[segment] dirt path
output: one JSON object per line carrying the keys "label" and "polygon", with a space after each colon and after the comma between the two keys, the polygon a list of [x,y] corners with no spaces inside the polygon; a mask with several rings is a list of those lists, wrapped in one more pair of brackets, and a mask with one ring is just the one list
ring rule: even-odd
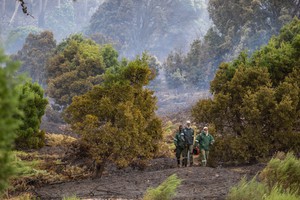
{"label": "dirt path", "polygon": [[256,172],[262,168],[261,166],[254,166],[239,168],[220,168],[196,167],[180,168],[156,169],[153,168],[148,171],[123,170],[116,173],[107,173],[100,179],[91,179],[72,182],[45,186],[36,190],[36,192],[40,198],[44,200],[53,199],[61,199],[65,196],[71,196],[75,195],[83,199],[141,199],[147,188],[157,186],[169,176],[175,173],[183,180],[181,185],[177,190],[177,194],[175,198],[176,200],[183,199],[213,199],[217,200],[225,199],[226,195],[231,187],[237,183],[243,175],[248,175],[252,176],[256,174]]}

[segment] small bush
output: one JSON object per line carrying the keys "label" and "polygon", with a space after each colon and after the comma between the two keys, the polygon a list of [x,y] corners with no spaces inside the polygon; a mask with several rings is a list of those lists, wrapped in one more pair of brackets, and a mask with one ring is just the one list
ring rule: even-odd
{"label": "small bush", "polygon": [[81,199],[75,196],[70,196],[72,197],[64,197],[63,200],[79,200]]}
{"label": "small bush", "polygon": [[160,142],[159,140],[159,149],[157,153],[155,155],[156,158],[163,157],[174,157],[175,153],[174,155],[173,151],[175,148],[175,146],[173,142],[174,137],[179,125],[177,124],[175,124],[170,121],[167,122],[163,124],[163,138]]}
{"label": "small bush", "polygon": [[244,177],[241,181],[237,186],[232,188],[229,193],[227,200],[237,200],[241,199],[246,200],[250,199],[265,200],[293,200],[300,199],[300,160],[295,157],[291,152],[286,155],[280,152],[277,156],[270,161],[267,166],[260,175],[262,182],[256,181],[256,177],[247,183]]}
{"label": "small bush", "polygon": [[149,188],[146,193],[143,199],[144,200],[168,200],[172,199],[175,195],[176,188],[180,185],[181,181],[177,176],[178,175],[174,174],[169,177],[161,184],[156,188]]}
{"label": "small bush", "polygon": [[221,162],[224,164],[244,164],[255,163],[260,161],[268,157],[270,149],[270,145],[269,141],[265,140],[264,136],[261,134],[253,133],[249,133],[238,137],[231,135],[219,136],[215,136],[215,143],[211,149],[210,155],[210,162],[218,164]]}
{"label": "small bush", "polygon": [[288,153],[285,158],[281,159],[279,158],[283,156],[280,154],[276,157],[272,159],[271,160],[266,167],[262,172],[259,177],[267,184],[269,188],[272,188],[277,185],[279,186],[285,190],[289,190],[292,192],[298,192],[299,195],[300,193],[300,160],[295,157],[292,153]]}
{"label": "small bush", "polygon": [[248,183],[244,177],[237,186],[236,186],[231,189],[227,198],[227,200],[262,200],[264,196],[268,191],[267,187],[262,183],[257,182],[255,177],[250,181]]}
{"label": "small bush", "polygon": [[281,189],[277,187],[274,187],[268,196],[266,196],[265,200],[298,200],[300,199],[299,195],[298,197],[295,193],[292,193],[288,191],[283,193]]}
{"label": "small bush", "polygon": [[36,83],[32,83],[28,81],[24,84],[20,86],[19,91],[20,89],[20,95],[19,99],[20,103],[19,109],[23,112],[23,116],[16,116],[16,118],[21,119],[23,123],[17,131],[17,137],[15,141],[17,148],[40,148],[44,146],[45,134],[44,132],[39,130],[40,125],[41,123],[41,119],[44,114],[45,109],[47,104],[48,104],[48,100],[44,96],[44,92],[40,85]]}

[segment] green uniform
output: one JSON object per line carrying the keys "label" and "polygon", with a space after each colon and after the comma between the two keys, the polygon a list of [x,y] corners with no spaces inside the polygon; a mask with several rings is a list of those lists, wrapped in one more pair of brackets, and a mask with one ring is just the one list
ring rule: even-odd
{"label": "green uniform", "polygon": [[211,145],[214,143],[214,139],[212,135],[208,133],[206,134],[205,132],[201,132],[201,133],[197,135],[195,142],[196,142],[196,145],[199,145],[202,156],[202,160],[201,161],[203,166],[206,166],[209,154],[209,150]]}
{"label": "green uniform", "polygon": [[189,160],[189,164],[192,165],[193,165],[193,153],[194,137],[194,130],[190,127],[186,127],[184,130],[185,137],[187,144],[187,155]]}
{"label": "green uniform", "polygon": [[187,161],[186,154],[187,150],[186,152],[186,143],[185,136],[183,130],[181,131],[176,133],[175,137],[174,138],[174,143],[176,147],[176,153],[177,163],[179,167],[180,165],[180,159],[182,156],[182,166],[186,166]]}

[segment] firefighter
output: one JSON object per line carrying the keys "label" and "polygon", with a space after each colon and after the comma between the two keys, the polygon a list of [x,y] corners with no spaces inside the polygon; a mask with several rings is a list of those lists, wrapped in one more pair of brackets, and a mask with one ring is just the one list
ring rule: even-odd
{"label": "firefighter", "polygon": [[194,139],[194,130],[191,126],[191,122],[189,121],[186,122],[187,125],[184,130],[185,137],[187,145],[187,158],[189,166],[192,166],[193,164],[193,155]]}
{"label": "firefighter", "polygon": [[178,131],[175,136],[174,139],[174,143],[176,147],[176,153],[177,163],[177,167],[180,167],[180,162],[182,156],[182,166],[186,166],[187,165],[186,150],[186,142],[184,132],[183,126],[181,125],[180,124]]}
{"label": "firefighter", "polygon": [[202,132],[199,134],[197,136],[195,140],[196,145],[200,147],[201,156],[199,158],[203,160],[201,160],[202,166],[206,166],[209,155],[209,151],[210,147],[215,141],[213,137],[208,131],[208,127],[204,127]]}

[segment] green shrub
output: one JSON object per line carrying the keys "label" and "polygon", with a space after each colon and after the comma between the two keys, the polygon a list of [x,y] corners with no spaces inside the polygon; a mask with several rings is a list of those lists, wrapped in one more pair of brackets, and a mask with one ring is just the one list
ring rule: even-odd
{"label": "green shrub", "polygon": [[80,198],[79,198],[74,195],[75,196],[68,197],[64,197],[63,200],[80,200]]}
{"label": "green shrub", "polygon": [[40,125],[41,123],[41,119],[44,114],[46,106],[48,103],[47,99],[44,98],[44,92],[42,88],[36,83],[26,82],[24,85],[20,86],[20,99],[19,97],[20,104],[19,109],[23,111],[24,116],[17,116],[17,118],[21,119],[23,123],[17,131],[16,146],[19,148],[39,148],[44,146],[45,136],[45,132],[39,130]]}
{"label": "green shrub", "polygon": [[232,135],[216,136],[215,137],[216,142],[211,149],[210,155],[210,163],[216,163],[216,164],[221,162],[227,164],[253,163],[258,161],[269,156],[269,151],[270,145],[268,141],[264,139],[263,135],[255,133],[248,133],[248,134],[238,137]]}
{"label": "green shrub", "polygon": [[260,183],[256,181],[256,177],[254,177],[251,181],[247,182],[245,177],[242,179],[239,184],[231,189],[227,198],[227,200],[262,200],[265,195],[268,191],[267,187],[262,183]]}
{"label": "green shrub", "polygon": [[15,138],[15,133],[22,121],[17,119],[13,116],[20,115],[18,95],[17,85],[19,84],[19,77],[16,77],[15,74],[18,67],[18,63],[10,61],[4,53],[2,49],[0,49],[0,200],[3,192],[8,186],[8,181],[11,176],[15,174],[15,167],[12,163],[12,159],[13,157],[11,152]]}
{"label": "green shrub", "polygon": [[280,154],[276,157],[271,160],[266,167],[262,172],[260,175],[260,177],[268,186],[270,188],[277,186],[277,185],[285,190],[289,190],[292,192],[298,192],[299,195],[300,193],[300,160],[295,157],[292,153],[288,153],[283,160],[280,158]]}
{"label": "green shrub", "polygon": [[299,120],[300,114],[300,70],[298,65],[300,52],[299,44],[300,24],[300,20],[295,18],[291,23],[283,28],[279,36],[273,37],[267,45],[256,51],[249,57],[244,51],[235,59],[229,63],[222,63],[216,73],[214,78],[211,82],[210,89],[213,96],[211,99],[201,99],[192,109],[192,116],[195,122],[199,124],[206,123],[212,124],[216,127],[217,133],[222,134],[225,140],[220,142],[216,141],[214,154],[224,158],[225,162],[232,160],[241,163],[252,163],[273,155],[275,150],[278,150],[286,152],[291,151],[299,152],[300,144]]}
{"label": "green shrub", "polygon": [[288,191],[284,193],[283,193],[281,189],[277,187],[274,187],[270,193],[264,200],[298,200],[300,199],[299,195],[298,197],[295,193],[292,193]]}
{"label": "green shrub", "polygon": [[246,200],[250,199],[265,200],[293,200],[300,199],[300,160],[295,157],[291,152],[286,155],[283,153],[279,152],[276,157],[271,160],[266,167],[260,174],[261,182],[256,181],[256,176],[251,181],[247,182],[245,178],[242,179],[239,184],[231,189],[228,195],[227,200],[240,200],[238,199]]}
{"label": "green shrub", "polygon": [[156,188],[149,188],[146,193],[143,199],[144,200],[168,200],[172,199],[173,196],[175,196],[175,192],[177,187],[180,185],[181,181],[177,176],[178,175],[174,174],[169,177],[161,184]]}

